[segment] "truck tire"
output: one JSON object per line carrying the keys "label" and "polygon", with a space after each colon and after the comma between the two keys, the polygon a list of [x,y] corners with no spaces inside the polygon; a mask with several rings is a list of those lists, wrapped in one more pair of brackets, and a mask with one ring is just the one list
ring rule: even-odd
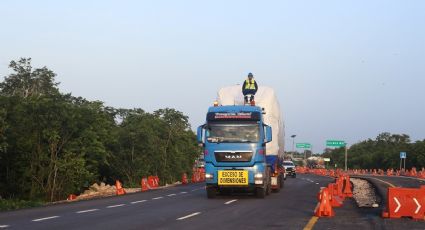
{"label": "truck tire", "polygon": [[261,187],[257,187],[255,190],[255,194],[257,198],[261,198],[261,199],[265,198],[266,194],[266,189]]}
{"label": "truck tire", "polygon": [[270,167],[267,173],[267,178],[268,178],[267,182],[266,191],[266,195],[270,195],[271,191],[271,178]]}
{"label": "truck tire", "polygon": [[293,173],[292,176],[292,178],[296,178],[296,173]]}
{"label": "truck tire", "polygon": [[206,189],[207,193],[207,197],[208,199],[212,199],[216,197],[217,190],[215,188],[211,187],[207,187]]}

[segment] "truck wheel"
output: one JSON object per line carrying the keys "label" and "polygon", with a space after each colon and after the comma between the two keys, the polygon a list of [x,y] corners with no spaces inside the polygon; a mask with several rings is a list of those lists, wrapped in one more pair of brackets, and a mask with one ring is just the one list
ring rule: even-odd
{"label": "truck wheel", "polygon": [[267,172],[267,182],[266,191],[266,195],[270,195],[271,191],[271,178],[270,167],[269,170]]}
{"label": "truck wheel", "polygon": [[296,178],[296,174],[294,172],[292,175],[292,178]]}
{"label": "truck wheel", "polygon": [[207,187],[206,189],[207,193],[207,197],[210,199],[212,199],[216,197],[216,192],[217,192],[215,188],[211,187]]}
{"label": "truck wheel", "polygon": [[266,188],[266,195],[270,195],[271,191],[271,178],[269,178],[268,184]]}
{"label": "truck wheel", "polygon": [[265,198],[266,194],[266,190],[265,188],[257,187],[255,190],[255,194],[257,198]]}

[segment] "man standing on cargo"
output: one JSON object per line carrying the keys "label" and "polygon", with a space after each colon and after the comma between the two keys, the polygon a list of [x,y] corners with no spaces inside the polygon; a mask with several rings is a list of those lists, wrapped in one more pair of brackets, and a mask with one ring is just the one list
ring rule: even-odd
{"label": "man standing on cargo", "polygon": [[245,103],[248,103],[248,97],[250,94],[249,102],[253,101],[254,100],[254,96],[256,93],[258,89],[258,86],[256,82],[253,78],[253,74],[251,73],[248,74],[248,79],[245,80],[242,87],[242,91],[244,96]]}

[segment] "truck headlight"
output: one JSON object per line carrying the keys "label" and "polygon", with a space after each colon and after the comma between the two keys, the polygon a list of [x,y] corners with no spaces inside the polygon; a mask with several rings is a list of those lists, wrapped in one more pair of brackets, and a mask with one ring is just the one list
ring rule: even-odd
{"label": "truck headlight", "polygon": [[255,173],[254,176],[254,183],[258,185],[264,184],[263,183],[263,174],[261,173]]}
{"label": "truck headlight", "polygon": [[214,178],[213,174],[207,173],[205,174],[205,178],[209,180]]}
{"label": "truck headlight", "polygon": [[255,179],[262,179],[263,178],[263,174],[261,173],[256,173],[254,176]]}

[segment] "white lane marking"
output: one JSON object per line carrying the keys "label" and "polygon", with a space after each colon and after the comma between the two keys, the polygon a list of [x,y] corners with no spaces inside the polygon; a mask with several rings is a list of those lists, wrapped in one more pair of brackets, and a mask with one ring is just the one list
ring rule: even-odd
{"label": "white lane marking", "polygon": [[75,212],[78,214],[92,212],[100,210],[98,209],[88,209],[90,210],[85,210]]}
{"label": "white lane marking", "polygon": [[319,185],[319,183],[316,183],[316,185]]}
{"label": "white lane marking", "polygon": [[235,200],[231,200],[225,203],[227,205],[237,201],[236,198]]}
{"label": "white lane marking", "polygon": [[180,192],[180,194],[186,194],[188,192]]}
{"label": "white lane marking", "polygon": [[176,194],[173,193],[173,194],[166,195],[169,197],[176,196]]}
{"label": "white lane marking", "polygon": [[197,212],[193,213],[189,215],[175,219],[178,220],[182,220],[198,215],[202,213],[200,212]]}
{"label": "white lane marking", "polygon": [[397,213],[401,207],[401,205],[397,198],[395,196],[394,199],[398,206],[395,211],[395,213]]}
{"label": "white lane marking", "polygon": [[141,200],[137,201],[131,202],[131,204],[134,204],[146,202],[148,200]]}
{"label": "white lane marking", "polygon": [[0,228],[7,228],[11,226],[8,225],[0,225]]}
{"label": "white lane marking", "polygon": [[415,214],[417,214],[421,208],[421,206],[417,200],[418,199],[414,198],[413,199],[417,206],[417,208],[415,212]]}
{"label": "white lane marking", "polygon": [[58,216],[51,216],[49,217],[41,218],[32,220],[33,222],[37,222],[51,219],[58,218],[60,217]]}
{"label": "white lane marking", "polygon": [[117,204],[119,205],[114,205],[108,206],[105,208],[113,208],[125,206],[125,204]]}
{"label": "white lane marking", "polygon": [[190,191],[192,192],[197,191],[199,189],[194,189],[192,190]]}
{"label": "white lane marking", "polygon": [[153,198],[153,200],[158,200],[164,198],[162,197],[155,197],[157,198]]}

